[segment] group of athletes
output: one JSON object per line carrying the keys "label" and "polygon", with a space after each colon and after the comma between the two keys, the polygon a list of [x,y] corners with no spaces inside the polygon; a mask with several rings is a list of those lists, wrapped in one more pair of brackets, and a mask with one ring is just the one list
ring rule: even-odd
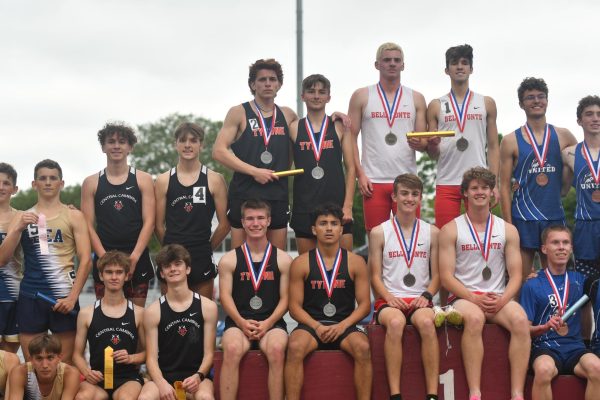
{"label": "group of athletes", "polygon": [[[600,332],[594,332],[589,346],[583,343],[600,311],[597,281],[600,276],[600,97],[583,97],[577,108],[577,122],[583,129],[584,141],[578,144],[570,131],[546,123],[548,89],[543,79],[525,78],[518,89],[518,100],[527,122],[499,142],[494,99],[470,91],[469,78],[473,70],[473,49],[467,44],[447,50],[445,72],[450,78],[451,92],[426,104],[423,95],[399,83],[405,57],[399,45],[385,42],[377,51],[375,65],[380,82],[353,92],[347,115],[324,111],[330,99],[330,82],[322,75],[310,75],[301,84],[308,115],[300,120],[291,109],[274,104],[284,79],[280,64],[270,58],[252,63],[248,80],[253,100],[230,108],[213,148],[214,160],[235,171],[230,183],[199,160],[204,138],[202,127],[183,122],[174,132],[177,166],[155,178],[127,164],[137,139],[133,129],[123,124],[107,124],[97,135],[108,164],[82,182],[81,211],[61,203],[62,170],[56,161],[44,160],[35,165],[33,185],[38,202],[27,212],[11,208],[10,199],[17,191],[17,174],[9,164],[0,163],[0,368],[0,384],[6,399],[139,399],[214,398],[212,369],[218,309],[211,299],[218,269],[220,301],[227,316],[222,340],[223,354],[219,389],[221,399],[237,398],[240,361],[252,347],[263,351],[269,364],[268,389],[270,399],[301,398],[304,358],[316,349],[341,349],[353,356],[356,397],[370,399],[372,371],[368,338],[357,325],[371,310],[370,287],[376,295],[374,321],[385,327],[385,364],[391,399],[401,399],[402,338],[405,325],[412,324],[419,333],[428,400],[438,399],[439,349],[436,327],[445,321],[463,323],[462,355],[471,400],[481,399],[480,380],[484,352],[482,334],[486,320],[501,325],[510,332],[511,397],[522,400],[528,366],[534,370],[533,398],[551,399],[551,380],[560,373],[574,373],[588,380],[586,399],[592,399],[600,389]],[[437,160],[435,226],[419,218],[424,185],[416,175],[416,152],[425,152]],[[369,265],[352,251],[352,206],[356,179],[363,198],[365,223],[369,236]],[[285,251],[288,219],[288,178],[291,161],[304,173],[294,176],[291,227],[295,232],[299,256],[293,260]],[[575,235],[566,227],[561,198],[572,184],[577,190]],[[94,278],[97,302],[79,311],[78,298],[91,270]],[[163,295],[145,309],[148,282],[157,274]],[[214,268],[212,253],[231,231],[232,248]],[[568,319],[561,316],[585,294],[593,301]],[[147,246],[154,232],[162,245],[153,266]],[[287,310],[298,325],[289,336],[283,317]],[[492,215],[489,208],[500,201],[503,218]],[[543,269],[533,271],[534,253],[539,253]],[[433,306],[433,297],[439,292],[446,309]],[[141,377],[138,366],[145,362],[150,380]],[[21,365],[15,353],[20,346],[27,363]],[[576,270],[566,270],[573,251]],[[454,137],[435,134],[454,130]],[[362,158],[358,150],[358,135],[362,140]]]}

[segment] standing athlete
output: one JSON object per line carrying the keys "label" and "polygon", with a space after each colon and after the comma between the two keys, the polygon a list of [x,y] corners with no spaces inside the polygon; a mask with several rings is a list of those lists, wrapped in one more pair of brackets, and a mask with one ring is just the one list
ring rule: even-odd
{"label": "standing athlete", "polygon": [[540,237],[542,232],[548,225],[565,224],[565,217],[560,196],[562,187],[563,165],[561,151],[567,147],[576,144],[576,140],[569,130],[551,125],[546,123],[546,112],[548,104],[548,88],[544,80],[530,77],[523,80],[518,89],[519,104],[526,114],[526,123],[503,138],[500,147],[500,185],[502,213],[504,220],[515,225],[519,233],[521,253],[523,264],[523,279],[527,278],[532,272],[533,261],[535,254],[541,247]]}
{"label": "standing athlete", "polygon": [[[402,173],[417,173],[415,150],[426,151],[427,143],[415,138],[407,139],[406,133],[413,131],[421,132],[426,130],[426,103],[422,94],[401,84],[401,73],[404,69],[404,54],[402,48],[394,43],[384,43],[377,49],[375,67],[379,72],[379,83],[356,90],[351,97],[348,114],[351,120],[351,130],[353,135],[354,163],[360,191],[363,196],[365,226],[367,231],[389,219],[391,213],[395,212],[396,207],[391,198],[393,191],[393,182],[396,176]],[[359,158],[358,143],[358,134],[361,133],[362,159]]]}
{"label": "standing athlete", "polygon": [[[199,126],[190,122],[180,124],[174,132],[175,144],[178,155],[177,166],[159,176],[155,184],[156,204],[156,232],[160,242],[166,245],[174,243],[183,245],[191,255],[191,272],[188,277],[188,284],[191,289],[205,297],[213,298],[213,284],[216,271],[212,258],[213,250],[219,247],[229,231],[229,225],[226,215],[227,186],[222,175],[207,168],[199,159],[204,140],[204,130]],[[211,236],[212,222],[216,211],[218,224]]]}
{"label": "standing athlete", "polygon": [[97,136],[103,152],[106,156],[107,164],[103,170],[84,179],[81,190],[81,208],[87,221],[90,237],[95,255],[92,272],[97,300],[104,296],[104,285],[99,276],[96,262],[107,250],[118,250],[129,254],[131,259],[130,281],[125,287],[126,297],[131,299],[142,308],[145,304],[149,281],[155,276],[147,246],[154,229],[154,192],[152,178],[148,173],[139,171],[128,165],[128,157],[137,141],[133,129],[123,124],[106,124]]}

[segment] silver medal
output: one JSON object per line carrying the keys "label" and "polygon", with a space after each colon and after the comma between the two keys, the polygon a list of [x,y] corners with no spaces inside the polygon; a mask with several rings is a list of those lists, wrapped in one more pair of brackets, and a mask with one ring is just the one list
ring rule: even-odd
{"label": "silver medal", "polygon": [[482,276],[485,281],[487,281],[491,279],[492,273],[491,269],[486,265],[482,271]]}
{"label": "silver medal", "polygon": [[263,303],[261,298],[256,295],[252,297],[249,302],[250,306],[253,310],[258,310],[261,308]]}
{"label": "silver medal", "polygon": [[318,165],[312,169],[311,174],[314,179],[319,180],[323,178],[324,176],[324,169]]}
{"label": "silver medal", "polygon": [[466,138],[462,137],[458,139],[456,143],[456,146],[459,151],[464,151],[468,148],[469,144],[468,140]]}
{"label": "silver medal", "polygon": [[323,312],[325,316],[329,317],[333,317],[336,313],[336,309],[335,305],[330,302],[328,302],[323,308]]}
{"label": "silver medal", "polygon": [[269,164],[273,161],[273,157],[271,153],[267,150],[266,150],[260,154],[260,159],[263,164]]}
{"label": "silver medal", "polygon": [[408,287],[411,287],[415,285],[416,281],[416,279],[414,275],[409,272],[409,273],[406,274],[403,279],[404,284]]}
{"label": "silver medal", "polygon": [[385,142],[386,144],[391,146],[396,144],[397,140],[397,137],[393,132],[389,132],[385,137]]}

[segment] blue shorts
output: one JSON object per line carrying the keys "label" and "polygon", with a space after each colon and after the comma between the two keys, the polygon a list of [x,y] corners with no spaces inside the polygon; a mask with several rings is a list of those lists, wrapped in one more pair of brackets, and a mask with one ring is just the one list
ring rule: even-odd
{"label": "blue shorts", "polygon": [[[21,293],[17,302],[17,321],[20,333],[36,333],[45,332],[49,330],[53,333],[58,333],[76,331],[77,315],[59,313],[52,310],[52,306],[43,300],[27,296]],[[79,311],[79,302],[75,304],[74,310]]]}
{"label": "blue shorts", "polygon": [[513,219],[512,222],[519,234],[520,240],[520,247],[524,249],[539,250],[541,247],[541,235],[544,229],[553,225],[560,225],[565,226],[565,220],[533,221],[526,221],[517,219]]}
{"label": "blue shorts", "polygon": [[564,375],[572,375],[575,367],[582,356],[592,352],[585,347],[578,347],[567,351],[560,352],[555,349],[545,348],[538,348],[532,349],[530,360],[530,364],[532,367],[536,358],[543,355],[549,355],[554,361],[559,374]]}
{"label": "blue shorts", "polygon": [[600,236],[600,221],[590,221],[576,220],[573,238],[574,236],[574,255],[575,259],[590,260],[597,260],[600,256],[600,240],[598,239]]}
{"label": "blue shorts", "polygon": [[7,342],[11,342],[18,343],[18,334],[19,332],[17,324],[17,303],[15,300],[10,302],[0,302],[0,338]]}

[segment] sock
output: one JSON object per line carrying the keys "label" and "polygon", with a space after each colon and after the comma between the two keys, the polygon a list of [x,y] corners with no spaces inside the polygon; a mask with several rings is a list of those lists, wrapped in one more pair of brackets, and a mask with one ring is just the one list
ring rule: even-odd
{"label": "sock", "polygon": [[425,398],[425,400],[438,400],[438,396],[433,394],[427,394]]}
{"label": "sock", "polygon": [[390,400],[402,400],[402,398],[401,394],[390,395]]}

